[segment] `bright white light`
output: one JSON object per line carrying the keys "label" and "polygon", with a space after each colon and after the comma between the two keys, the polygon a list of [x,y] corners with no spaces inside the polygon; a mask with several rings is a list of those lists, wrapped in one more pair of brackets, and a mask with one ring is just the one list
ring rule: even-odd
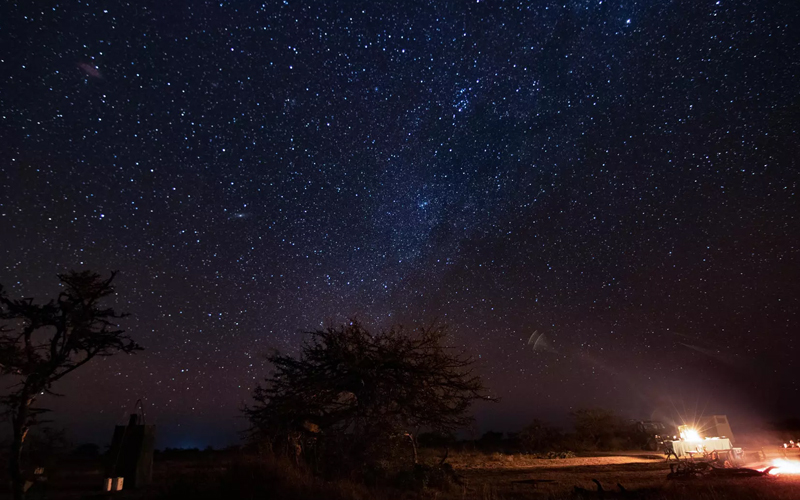
{"label": "bright white light", "polygon": [[688,441],[701,441],[702,439],[699,434],[695,429],[688,428],[688,429],[683,430],[680,434],[681,439]]}

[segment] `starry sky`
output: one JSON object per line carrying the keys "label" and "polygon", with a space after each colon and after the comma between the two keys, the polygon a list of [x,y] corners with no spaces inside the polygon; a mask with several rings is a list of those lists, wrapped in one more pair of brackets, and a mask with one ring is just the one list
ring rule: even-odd
{"label": "starry sky", "polygon": [[372,328],[443,321],[451,328],[451,341],[474,355],[488,386],[503,402],[476,407],[477,430],[515,428],[538,416],[559,423],[574,408],[604,406],[636,419],[685,412],[729,414],[734,428],[800,412],[797,359],[800,291],[798,202],[800,101],[800,9],[796,1],[662,0],[383,2],[378,1],[66,2],[11,0],[0,7],[0,278],[12,295],[45,297],[57,294],[56,273],[71,269],[118,270],[116,307],[132,314],[123,324],[146,352],[96,361],[56,388],[67,397],[44,401],[78,438],[108,442],[112,429],[143,397],[148,422],[158,424],[162,447],[234,443],[245,424],[238,411],[256,382],[269,372],[262,355],[273,348],[296,353],[304,331],[356,317]]}

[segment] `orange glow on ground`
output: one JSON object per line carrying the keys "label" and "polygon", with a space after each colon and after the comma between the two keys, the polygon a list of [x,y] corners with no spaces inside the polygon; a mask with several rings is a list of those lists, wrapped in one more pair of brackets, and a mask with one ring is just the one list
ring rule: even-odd
{"label": "orange glow on ground", "polygon": [[783,459],[778,458],[772,461],[772,468],[769,472],[770,475],[793,474],[800,474],[800,461],[795,461]]}

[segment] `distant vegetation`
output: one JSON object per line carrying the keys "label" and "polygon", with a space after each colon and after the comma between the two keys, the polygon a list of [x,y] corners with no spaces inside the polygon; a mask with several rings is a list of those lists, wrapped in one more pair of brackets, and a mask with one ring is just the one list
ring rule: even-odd
{"label": "distant vegetation", "polygon": [[453,434],[445,435],[438,433],[424,433],[418,438],[421,445],[428,448],[448,448],[455,451],[472,451],[487,454],[495,453],[554,456],[570,452],[614,451],[643,449],[649,438],[635,424],[608,410],[600,408],[577,409],[571,414],[574,430],[566,431],[536,418],[518,432],[504,432],[488,431],[475,440],[458,440]]}

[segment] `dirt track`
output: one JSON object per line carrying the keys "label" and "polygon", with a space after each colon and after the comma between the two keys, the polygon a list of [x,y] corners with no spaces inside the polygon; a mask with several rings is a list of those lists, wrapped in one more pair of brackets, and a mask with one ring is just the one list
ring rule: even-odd
{"label": "dirt track", "polygon": [[[493,463],[481,468],[477,466],[458,469],[471,489],[494,491],[504,498],[527,496],[535,492],[541,494],[562,494],[573,491],[576,486],[594,491],[596,486],[592,479],[598,479],[606,490],[616,489],[618,483],[629,490],[664,486],[669,467],[663,459],[653,459],[625,456],[606,456],[602,457],[583,457],[560,459],[533,459],[517,464],[505,464]],[[532,480],[551,481],[535,484],[520,482]]]}
{"label": "dirt track", "polygon": [[[750,478],[726,480],[666,480],[670,469],[669,464],[662,458],[635,456],[620,456],[581,457],[561,459],[517,459],[505,461],[491,461],[482,466],[475,464],[457,469],[467,484],[467,490],[480,498],[520,499],[525,498],[566,498],[599,497],[595,480],[600,482],[604,490],[604,498],[753,498],[752,494],[762,498],[800,498],[800,477],[795,476]],[[620,493],[619,485],[623,486],[625,493]]]}

